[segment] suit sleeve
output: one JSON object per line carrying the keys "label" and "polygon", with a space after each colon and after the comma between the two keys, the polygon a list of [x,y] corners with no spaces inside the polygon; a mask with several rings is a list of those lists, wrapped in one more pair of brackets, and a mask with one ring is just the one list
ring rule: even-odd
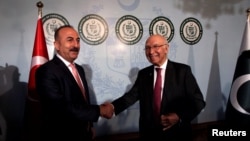
{"label": "suit sleeve", "polygon": [[60,75],[66,73],[62,72],[62,70],[45,66],[42,66],[37,69],[36,76],[36,83],[37,91],[40,97],[41,101],[41,103],[44,109],[43,110],[54,116],[56,118],[60,119],[63,117],[58,117],[59,115],[64,117],[62,118],[68,118],[74,120],[90,121],[94,122],[98,120],[99,116],[100,110],[98,105],[91,105],[83,102],[82,98],[78,96],[78,92],[73,89],[74,85],[67,81],[65,74],[63,77]]}
{"label": "suit sleeve", "polygon": [[203,98],[202,92],[201,91],[196,80],[191,71],[191,68],[188,66],[186,70],[185,77],[184,76],[184,81],[186,93],[186,98],[183,102],[184,105],[182,106],[181,110],[177,113],[181,119],[183,121],[188,120],[186,121],[190,121],[194,119],[202,110],[205,106],[206,103],[205,102]]}

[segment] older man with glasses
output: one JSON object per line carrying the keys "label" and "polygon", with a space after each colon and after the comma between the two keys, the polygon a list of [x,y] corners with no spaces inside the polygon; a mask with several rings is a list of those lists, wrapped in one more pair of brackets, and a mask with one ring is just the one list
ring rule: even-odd
{"label": "older man with glasses", "polygon": [[140,109],[139,126],[140,140],[146,140],[154,138],[161,141],[165,140],[170,141],[178,141],[184,139],[187,141],[192,141],[192,136],[191,121],[200,113],[205,106],[205,102],[202,93],[192,72],[190,66],[180,63],[174,62],[168,59],[169,44],[165,37],[158,35],[152,35],[146,40],[145,49],[145,54],[148,60],[152,65],[149,66],[139,71],[137,78],[132,88],[122,96],[113,101],[112,103],[114,107],[115,114],[117,115],[139,100]]}

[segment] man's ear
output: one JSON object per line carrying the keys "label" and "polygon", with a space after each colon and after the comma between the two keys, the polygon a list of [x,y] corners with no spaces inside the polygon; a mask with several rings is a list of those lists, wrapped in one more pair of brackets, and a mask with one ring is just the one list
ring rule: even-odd
{"label": "man's ear", "polygon": [[169,44],[166,44],[166,53],[170,52],[169,51]]}
{"label": "man's ear", "polygon": [[54,46],[56,50],[59,50],[59,43],[56,41],[54,41]]}

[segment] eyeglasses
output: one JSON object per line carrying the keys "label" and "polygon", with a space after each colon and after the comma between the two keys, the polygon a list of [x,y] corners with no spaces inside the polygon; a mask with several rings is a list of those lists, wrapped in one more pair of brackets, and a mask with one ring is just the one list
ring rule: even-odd
{"label": "eyeglasses", "polygon": [[161,45],[157,45],[151,46],[153,47],[148,46],[143,49],[146,51],[150,51],[150,49],[157,50],[161,47],[167,44],[163,44]]}

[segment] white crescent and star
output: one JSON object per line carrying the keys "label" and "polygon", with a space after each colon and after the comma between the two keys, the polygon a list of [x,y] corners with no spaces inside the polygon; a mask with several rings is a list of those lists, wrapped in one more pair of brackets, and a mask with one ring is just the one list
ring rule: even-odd
{"label": "white crescent and star", "polygon": [[243,108],[241,106],[238,102],[237,98],[237,94],[239,89],[242,85],[248,81],[250,81],[250,74],[245,74],[247,75],[243,75],[239,77],[236,79],[235,80],[233,83],[230,96],[230,101],[233,107],[238,111],[244,114],[250,115],[250,113]]}
{"label": "white crescent and star", "polygon": [[41,65],[48,61],[49,60],[45,57],[41,56],[36,56],[32,57],[31,69],[32,68],[37,65]]}

